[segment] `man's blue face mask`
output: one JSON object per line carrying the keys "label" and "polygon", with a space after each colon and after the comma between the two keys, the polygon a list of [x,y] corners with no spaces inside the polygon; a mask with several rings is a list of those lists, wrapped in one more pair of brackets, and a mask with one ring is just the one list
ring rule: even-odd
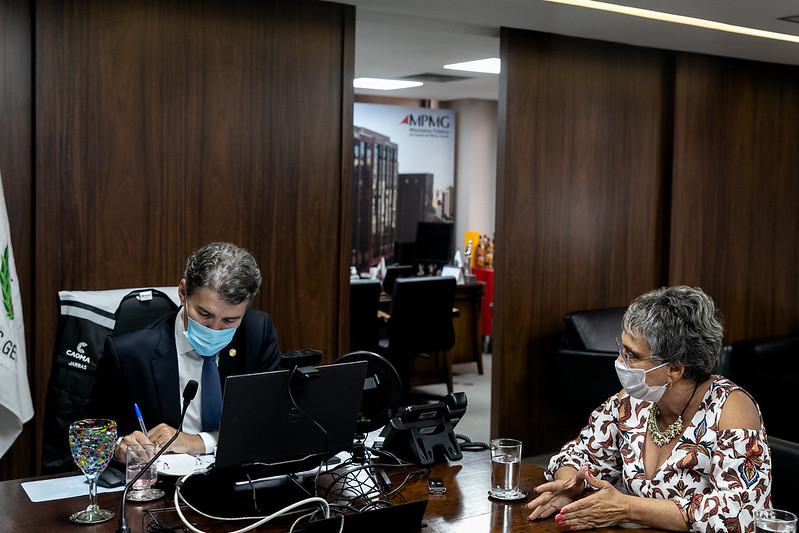
{"label": "man's blue face mask", "polygon": [[215,330],[204,326],[195,321],[188,316],[188,311],[186,310],[188,321],[188,327],[183,333],[197,354],[205,357],[210,356],[215,354],[230,343],[236,331],[238,326],[220,330]]}

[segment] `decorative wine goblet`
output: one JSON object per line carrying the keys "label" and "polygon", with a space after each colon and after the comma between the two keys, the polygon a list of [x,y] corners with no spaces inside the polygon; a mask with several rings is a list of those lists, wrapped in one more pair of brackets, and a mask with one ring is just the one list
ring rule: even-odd
{"label": "decorative wine goblet", "polygon": [[87,419],[77,421],[71,424],[69,430],[69,442],[74,461],[88,479],[90,503],[86,509],[75,513],[70,516],[70,521],[82,524],[89,524],[107,521],[114,517],[114,512],[100,509],[97,504],[97,479],[108,464],[113,455],[117,437],[116,421],[104,419]]}

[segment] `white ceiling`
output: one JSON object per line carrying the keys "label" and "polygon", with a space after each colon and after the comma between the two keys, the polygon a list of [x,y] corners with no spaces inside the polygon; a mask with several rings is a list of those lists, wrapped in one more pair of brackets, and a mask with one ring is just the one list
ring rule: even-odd
{"label": "white ceiling", "polygon": [[[467,98],[498,99],[498,76],[443,70],[443,64],[500,56],[499,28],[503,26],[645,46],[778,63],[799,65],[799,44],[696,28],[536,0],[335,0],[356,6],[356,48],[355,77],[375,77],[396,78],[425,73],[468,76],[467,80],[447,82],[426,82],[423,87],[394,91],[356,90],[356,94],[367,94],[419,99],[449,100]],[[799,15],[799,0],[615,0],[630,6],[707,19],[781,33],[799,35],[799,24],[778,20],[782,17]]]}

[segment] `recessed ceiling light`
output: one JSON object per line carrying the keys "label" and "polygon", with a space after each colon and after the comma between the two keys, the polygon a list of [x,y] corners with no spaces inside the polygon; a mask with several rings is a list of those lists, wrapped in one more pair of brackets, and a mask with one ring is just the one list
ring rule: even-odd
{"label": "recessed ceiling light", "polygon": [[499,74],[501,70],[501,62],[500,58],[488,58],[484,59],[464,62],[444,65],[445,70],[446,69],[495,74]]}
{"label": "recessed ceiling light", "polygon": [[402,80],[385,79],[362,77],[353,80],[353,87],[363,89],[386,90],[393,90],[416,87],[423,86],[422,82]]}
{"label": "recessed ceiling light", "polygon": [[770,39],[799,43],[799,36],[762,30],[691,17],[644,9],[590,0],[543,0],[545,1],[582,7],[612,12],[645,18],[692,26]]}

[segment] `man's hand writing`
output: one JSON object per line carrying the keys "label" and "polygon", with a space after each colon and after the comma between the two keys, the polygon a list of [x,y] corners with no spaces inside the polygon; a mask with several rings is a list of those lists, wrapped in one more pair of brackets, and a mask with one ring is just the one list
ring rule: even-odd
{"label": "man's hand writing", "polygon": [[[164,453],[175,453],[200,454],[205,453],[205,444],[202,438],[198,435],[193,435],[182,433],[175,440]],[[148,436],[151,442],[155,443],[157,448],[165,445],[172,437],[176,433],[176,429],[164,423],[162,423],[149,431]]]}

